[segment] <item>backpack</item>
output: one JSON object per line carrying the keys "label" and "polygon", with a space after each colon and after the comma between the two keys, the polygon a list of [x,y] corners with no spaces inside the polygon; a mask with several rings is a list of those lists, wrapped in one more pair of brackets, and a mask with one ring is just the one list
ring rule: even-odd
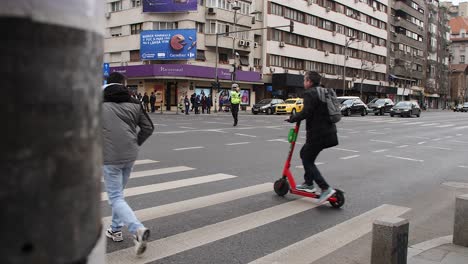
{"label": "backpack", "polygon": [[340,121],[341,119],[341,112],[340,105],[337,98],[336,94],[334,90],[321,87],[317,87],[318,96],[320,101],[326,103],[329,116],[328,120],[332,123],[336,123]]}

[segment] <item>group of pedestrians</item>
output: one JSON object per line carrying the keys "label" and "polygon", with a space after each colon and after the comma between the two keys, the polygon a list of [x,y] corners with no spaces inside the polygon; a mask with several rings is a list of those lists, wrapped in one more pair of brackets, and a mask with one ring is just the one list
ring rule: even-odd
{"label": "group of pedestrians", "polygon": [[194,93],[190,96],[190,100],[187,95],[185,95],[184,100],[184,105],[185,109],[184,111],[186,115],[189,115],[189,112],[194,111],[195,114],[200,114],[200,106],[201,108],[201,113],[204,114],[206,113],[209,114],[211,113],[211,108],[213,105],[211,94],[210,93],[207,97],[202,91],[202,93],[198,95]]}
{"label": "group of pedestrians", "polygon": [[[137,157],[139,148],[154,131],[153,123],[147,114],[148,110],[144,99],[140,100],[131,96],[126,86],[126,77],[114,71],[107,79],[108,85],[103,87],[103,102],[102,121],[103,143],[103,172],[106,191],[108,195],[108,201],[112,208],[112,221],[110,226],[106,231],[106,236],[116,242],[123,241],[122,229],[125,225],[134,236],[135,252],[137,256],[145,252],[150,234],[150,230],[139,221],[125,200],[123,191],[127,183]],[[287,121],[292,123],[306,120],[306,142],[300,151],[300,155],[305,171],[303,184],[297,186],[298,190],[309,192],[319,192],[314,186],[315,181],[320,189],[320,203],[327,201],[336,191],[327,184],[314,162],[322,150],[338,145],[337,131],[335,123],[330,122],[327,103],[321,100],[316,89],[320,86],[321,76],[318,72],[307,72],[304,76],[304,109],[299,113],[291,116]],[[238,84],[233,84],[230,95],[231,109],[235,127],[238,123],[238,113],[240,101],[240,93]],[[200,102],[203,111],[210,108],[212,104],[206,102],[212,100],[210,95],[205,100],[205,106]],[[186,113],[188,114],[190,100],[186,95],[184,101]],[[198,102],[196,98],[192,104],[197,114]],[[191,98],[198,96],[192,94]]]}
{"label": "group of pedestrians", "polygon": [[141,95],[141,93],[139,93],[136,95],[131,96],[139,100],[142,104],[146,112],[150,112],[154,113],[156,108],[155,106],[156,102],[156,95],[153,91],[148,97],[148,95],[145,91],[144,95]]}

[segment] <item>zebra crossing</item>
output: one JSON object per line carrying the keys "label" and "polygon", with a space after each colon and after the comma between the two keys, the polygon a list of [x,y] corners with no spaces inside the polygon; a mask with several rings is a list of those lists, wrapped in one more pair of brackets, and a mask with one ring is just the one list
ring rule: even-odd
{"label": "zebra crossing", "polygon": [[359,118],[345,119],[341,119],[343,120],[351,122],[356,122],[354,121],[361,122],[379,123],[386,124],[400,124],[406,126],[418,126],[422,127],[441,128],[448,128],[458,130],[464,129],[468,128],[468,126],[461,126],[454,123],[445,124],[436,122],[424,121],[415,121],[419,119],[411,120],[403,120],[394,118],[376,117],[369,117],[365,118]]}
{"label": "zebra crossing", "polygon": [[[290,196],[287,200],[281,203],[226,219],[160,238],[154,233],[148,244],[148,249],[144,256],[137,258],[129,244],[123,244],[122,248],[107,253],[106,258],[107,263],[116,264],[139,263],[153,263],[169,257],[231,237],[241,235],[291,217],[316,209],[319,205],[312,203],[311,199]],[[384,204],[311,236],[274,251],[270,251],[249,263],[310,263],[325,256],[371,232],[373,220],[382,217],[397,217],[411,210],[405,207]],[[190,212],[194,212],[210,206],[219,205],[259,195],[273,197],[273,182],[265,182],[255,185],[228,190],[207,195],[146,208],[137,208],[134,213],[142,222],[146,222],[165,217]],[[135,177],[163,177],[167,174],[192,172],[195,176],[179,180],[172,180],[160,183],[144,185],[125,189],[126,197],[156,193],[191,186],[199,187],[204,184],[241,178],[239,176],[222,173],[218,173],[206,175],[196,174],[198,169],[184,166],[176,166],[165,168],[157,168],[133,172],[130,181]],[[140,160],[135,163],[137,168],[141,165],[149,166],[162,165],[161,162],[150,160]],[[105,228],[111,223],[111,216],[104,216],[102,221]],[[101,201],[107,201],[107,195],[104,191],[101,195]],[[187,263],[198,263],[192,259],[187,259]],[[314,248],[313,252],[306,249]],[[108,207],[107,202],[102,205]],[[253,204],[256,200],[251,200]]]}

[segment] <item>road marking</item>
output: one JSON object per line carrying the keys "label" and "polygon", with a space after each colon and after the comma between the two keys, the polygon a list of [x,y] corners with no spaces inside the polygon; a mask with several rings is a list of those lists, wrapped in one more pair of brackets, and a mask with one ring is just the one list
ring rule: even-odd
{"label": "road marking", "polygon": [[353,156],[341,157],[340,159],[346,160],[349,159],[355,158],[361,156],[359,155],[351,155]]}
{"label": "road marking", "polygon": [[196,128],[190,127],[181,126],[178,128],[187,129],[194,129]]}
{"label": "road marking", "polygon": [[455,126],[455,124],[445,124],[447,125],[436,126],[439,128],[443,128]]}
{"label": "road marking", "polygon": [[175,123],[175,125],[191,125],[192,123],[183,122],[181,123]]}
{"label": "road marking", "polygon": [[107,254],[107,263],[131,264],[142,264],[151,262],[201,246],[268,224],[309,210],[317,206],[311,203],[310,198],[304,198],[285,203],[262,210],[224,221],[167,237],[154,241],[148,243],[145,255],[139,258],[135,258],[133,247],[117,251]]}
{"label": "road marking", "polygon": [[450,140],[450,142],[463,143],[465,144],[468,143],[468,141],[464,141],[454,140]]}
{"label": "road marking", "polygon": [[436,139],[432,139],[432,141],[439,141],[443,138],[434,138]]}
{"label": "road marking", "polygon": [[197,147],[192,147],[180,148],[172,149],[176,151],[182,150],[186,150],[197,149],[205,148],[202,146],[195,146]]}
{"label": "road marking", "polygon": [[139,160],[135,161],[134,165],[140,165],[153,163],[157,163],[160,161],[148,160],[150,159],[146,159],[142,160]]}
{"label": "road marking", "polygon": [[411,161],[422,162],[424,162],[424,160],[420,160],[414,159],[403,157],[388,155],[385,156],[387,157],[399,159]]}
{"label": "road marking", "polygon": [[443,137],[448,139],[449,138],[453,138],[453,136],[447,136]]}
{"label": "road marking", "polygon": [[349,132],[349,134],[353,134],[360,133],[360,131],[351,131],[353,132]]}
{"label": "road marking", "polygon": [[411,138],[424,139],[428,140],[431,138],[426,137],[416,136],[405,136]]}
{"label": "road marking", "polygon": [[230,143],[224,144],[228,146],[239,145],[248,144],[251,142],[239,142],[235,143]]}
{"label": "road marking", "polygon": [[245,134],[235,133],[235,135],[243,136],[250,137],[256,137],[258,136]]}
{"label": "road marking", "polygon": [[457,167],[462,168],[468,168],[468,166],[460,165]]}
{"label": "road marking", "polygon": [[468,183],[464,182],[445,182],[441,184],[443,185],[455,188],[468,188]]}
{"label": "road marking", "polygon": [[[135,214],[140,221],[146,221],[177,214],[180,213],[194,210],[239,199],[267,192],[271,192],[273,184],[271,183],[266,183],[239,189],[224,192],[182,201],[144,209],[135,211]],[[104,226],[109,225],[113,216],[103,217]]]}
{"label": "road marking", "polygon": [[397,144],[395,142],[380,140],[375,140],[371,139],[370,141],[384,143],[393,144]]}
{"label": "road marking", "polygon": [[388,151],[388,149],[380,149],[382,150],[377,150],[371,152],[378,153]]}
{"label": "road marking", "polygon": [[345,151],[349,152],[360,153],[358,152],[360,151],[347,149],[334,147],[330,149]]}
{"label": "road marking", "polygon": [[338,135],[339,138],[349,138],[349,136]]}
{"label": "road marking", "polygon": [[463,134],[456,134],[456,136],[463,136]]}
{"label": "road marking", "polygon": [[460,126],[462,127],[457,127],[453,129],[459,130],[463,129],[468,128],[468,126]]}
{"label": "road marking", "polygon": [[435,149],[446,150],[453,150],[450,148],[439,147],[431,146],[425,146],[423,147]]}
{"label": "road marking", "polygon": [[425,122],[413,122],[411,123],[407,123],[403,125],[413,125],[422,124]]}
{"label": "road marking", "polygon": [[441,123],[428,123],[430,124],[425,124],[421,125],[422,127],[431,126],[438,125]]}
{"label": "road marking", "polygon": [[[295,243],[282,249],[249,263],[250,264],[290,263],[299,264],[309,264],[329,254],[371,232],[374,221],[380,218],[387,217],[397,217],[409,211],[410,208],[384,204],[360,215],[348,220],[328,229],[303,240]],[[312,248],[315,250],[310,250]]]}
{"label": "road marking", "polygon": [[375,134],[385,135],[387,133],[378,132],[368,131],[368,133]]}
{"label": "road marking", "polygon": [[266,141],[273,142],[284,142],[289,143],[289,141],[284,139],[270,139],[272,140],[268,140]]}
{"label": "road marking", "polygon": [[153,176],[171,173],[187,171],[192,170],[194,170],[194,168],[183,166],[177,166],[173,167],[170,167],[158,169],[141,171],[133,172],[131,174],[130,179],[138,178],[142,177]]}
{"label": "road marking", "polygon": [[425,142],[427,141],[424,141],[416,143],[419,145],[427,143]]}
{"label": "road marking", "polygon": [[410,145],[402,145],[400,146],[396,147],[398,148],[405,148],[409,146]]}
{"label": "road marking", "polygon": [[160,124],[154,123],[155,126],[164,126],[165,127],[169,125],[164,124]]}
{"label": "road marking", "polygon": [[[317,166],[325,164],[326,163],[320,162],[315,162],[316,167]],[[305,167],[303,165],[299,165],[294,168],[297,168],[302,169]]]}
{"label": "road marking", "polygon": [[[215,174],[204,176],[173,181],[163,183],[148,185],[137,187],[125,189],[124,192],[125,197],[133,196],[138,195],[156,192],[173,189],[206,183],[211,182],[234,178],[238,177],[226,174],[219,173]],[[109,199],[106,192],[102,192],[101,195],[101,201],[105,201]]]}

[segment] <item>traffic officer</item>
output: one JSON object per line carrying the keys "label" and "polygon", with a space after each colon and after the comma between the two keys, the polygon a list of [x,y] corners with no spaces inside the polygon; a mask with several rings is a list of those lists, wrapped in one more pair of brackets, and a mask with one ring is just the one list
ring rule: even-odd
{"label": "traffic officer", "polygon": [[238,84],[234,83],[233,85],[232,83],[232,89],[230,98],[231,106],[231,112],[234,119],[234,123],[233,126],[237,126],[238,121],[238,117],[239,105],[241,100],[240,95],[240,89]]}

